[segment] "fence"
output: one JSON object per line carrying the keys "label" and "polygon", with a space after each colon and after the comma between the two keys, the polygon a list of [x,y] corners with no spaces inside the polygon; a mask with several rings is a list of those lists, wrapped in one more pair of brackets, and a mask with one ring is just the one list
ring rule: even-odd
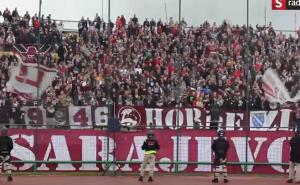
{"label": "fence", "polygon": [[[14,166],[14,170],[23,171],[33,171],[37,172],[44,171],[107,171],[138,172],[143,158],[143,152],[141,149],[143,142],[146,138],[146,130],[135,129],[129,130],[122,128],[119,133],[106,128],[100,129],[18,129],[10,128],[9,133],[15,142],[14,149],[12,153]],[[287,170],[287,164],[289,160],[289,146],[288,141],[293,135],[293,131],[251,131],[246,129],[244,130],[226,131],[225,134],[230,144],[230,148],[228,154],[229,173],[285,173]],[[180,128],[175,130],[165,129],[155,129],[155,134],[161,147],[156,157],[156,170],[160,173],[194,173],[211,172],[213,157],[211,149],[212,140],[217,136],[216,131],[206,129]]]}

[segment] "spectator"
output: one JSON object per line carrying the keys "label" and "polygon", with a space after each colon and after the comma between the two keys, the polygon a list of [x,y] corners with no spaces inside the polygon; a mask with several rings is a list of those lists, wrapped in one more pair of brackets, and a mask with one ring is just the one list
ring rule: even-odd
{"label": "spectator", "polygon": [[19,16],[17,8],[15,8],[14,11],[13,11],[11,16],[12,16],[13,21],[16,21]]}
{"label": "spectator", "polygon": [[294,137],[291,138],[290,143],[291,150],[290,150],[289,175],[287,182],[288,183],[294,183],[292,182],[298,183],[300,182],[299,165],[300,160],[299,157],[300,138],[300,130],[297,130]]}
{"label": "spectator", "polygon": [[11,12],[7,9],[9,8],[6,8],[3,13],[4,20],[10,22],[11,22],[11,17],[12,19],[11,15]]}
{"label": "spectator", "polygon": [[210,110],[210,114],[211,118],[210,127],[211,130],[218,130],[219,123],[220,119],[220,114],[221,114],[219,106],[217,103],[218,102],[213,102],[211,107]]}
{"label": "spectator", "polygon": [[138,23],[138,19],[134,13],[134,15],[132,19],[132,23],[133,21],[134,25],[137,25]]}

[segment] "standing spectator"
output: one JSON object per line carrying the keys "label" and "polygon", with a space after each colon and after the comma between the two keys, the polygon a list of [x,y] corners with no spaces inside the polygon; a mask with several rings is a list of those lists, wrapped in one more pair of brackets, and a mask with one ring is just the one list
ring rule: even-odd
{"label": "standing spectator", "polygon": [[83,29],[87,27],[87,21],[83,19],[85,18],[83,17],[82,17],[78,24],[78,30],[80,37],[82,33],[82,31],[85,30]]}
{"label": "standing spectator", "polygon": [[4,19],[0,10],[0,23],[1,25],[4,21]]}
{"label": "standing spectator", "polygon": [[39,22],[38,17],[33,17],[32,19],[32,23],[35,30],[38,30],[39,26]]}
{"label": "standing spectator", "polygon": [[147,27],[151,26],[150,25],[150,24],[147,18],[146,19],[143,24],[144,28]]}
{"label": "standing spectator", "polygon": [[296,105],[295,110],[296,124],[296,130],[300,130],[300,104],[299,106],[300,102],[298,102],[294,105]]}
{"label": "standing spectator", "polygon": [[15,43],[15,38],[12,32],[10,32],[12,31],[8,32],[8,35],[6,39],[6,43],[11,49]]}
{"label": "standing spectator", "polygon": [[137,25],[138,23],[138,19],[134,13],[134,15],[132,19],[132,23],[133,21],[134,25]]}
{"label": "standing spectator", "polygon": [[17,8],[16,7],[12,13],[13,22],[14,21],[16,21],[19,16]]}
{"label": "standing spectator", "polygon": [[126,20],[124,16],[124,15],[121,15],[120,20],[122,28],[123,26],[124,28],[126,24]]}
{"label": "standing spectator", "polygon": [[10,23],[11,12],[7,9],[9,8],[6,8],[3,13],[3,17],[5,21],[9,21]]}
{"label": "standing spectator", "polygon": [[152,18],[150,22],[150,29],[153,30],[155,28],[156,24],[155,20]]}
{"label": "standing spectator", "polygon": [[13,98],[12,102],[14,103],[12,103],[11,112],[12,118],[14,122],[13,122],[16,127],[22,127],[23,124],[24,126],[23,112],[22,112],[20,103],[18,102],[16,98]]}
{"label": "standing spectator", "polygon": [[109,33],[111,33],[114,27],[114,23],[110,20],[108,24],[109,28],[108,26],[109,30]]}
{"label": "standing spectator", "polygon": [[9,114],[6,108],[7,107],[1,106],[0,109],[0,125],[5,125],[9,124]]}
{"label": "standing spectator", "polygon": [[219,106],[216,101],[214,102],[213,103],[210,109],[211,121],[210,126],[210,130],[217,130],[219,125],[220,117],[221,112]]}
{"label": "standing spectator", "polygon": [[118,16],[116,20],[116,23],[115,24],[118,30],[120,28],[122,24],[121,21],[120,16]]}
{"label": "standing spectator", "polygon": [[152,130],[148,132],[147,137],[142,146],[142,150],[145,150],[144,158],[141,169],[140,176],[138,180],[141,181],[143,181],[145,170],[148,163],[149,165],[149,176],[148,181],[151,182],[153,181],[154,170],[155,162],[155,156],[157,152],[158,151],[155,151],[160,149],[160,146],[158,142],[155,138],[154,132]]}
{"label": "standing spectator", "polygon": [[211,147],[214,154],[215,155],[214,160],[214,178],[212,181],[212,182],[217,184],[220,173],[222,173],[224,177],[224,183],[226,183],[228,182],[227,165],[226,167],[227,161],[226,163],[227,153],[229,149],[229,144],[227,140],[225,139],[223,130],[220,130],[218,133],[218,137],[217,139],[213,141],[212,147]]}
{"label": "standing spectator", "polygon": [[51,14],[49,14],[46,18],[46,24],[49,25],[51,24]]}
{"label": "standing spectator", "polygon": [[99,32],[101,27],[102,22],[101,17],[100,19],[100,15],[99,17],[97,13],[94,21],[95,23],[95,27]]}
{"label": "standing spectator", "polygon": [[3,169],[4,170],[7,172],[8,176],[7,181],[11,181],[13,180],[12,177],[11,160],[11,153],[10,155],[12,148],[13,150],[13,142],[11,138],[11,137],[8,136],[8,129],[5,127],[3,127],[2,130],[2,136],[0,136],[0,172],[1,174]]}
{"label": "standing spectator", "polygon": [[181,23],[180,23],[183,29],[184,28],[187,26],[187,23],[184,18],[182,18]]}
{"label": "standing spectator", "polygon": [[295,136],[291,138],[290,143],[291,150],[290,153],[289,171],[289,176],[287,182],[287,183],[291,183],[295,182],[296,183],[300,183],[300,130],[297,130]]}
{"label": "standing spectator", "polygon": [[25,21],[26,19],[27,26],[29,26],[30,16],[29,12],[27,10],[24,16]]}

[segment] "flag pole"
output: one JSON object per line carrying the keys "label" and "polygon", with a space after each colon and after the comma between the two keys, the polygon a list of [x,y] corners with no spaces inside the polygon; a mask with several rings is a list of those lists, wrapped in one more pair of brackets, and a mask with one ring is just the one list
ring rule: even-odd
{"label": "flag pole", "polygon": [[[38,29],[38,35],[37,50],[38,51],[37,56],[37,65],[38,67],[37,78],[39,78],[40,61],[40,38],[41,34],[40,36],[41,28],[41,10],[42,0],[39,0],[39,6],[38,21],[39,22]],[[39,97],[40,91],[38,86],[37,89],[37,109],[39,105]]]}
{"label": "flag pole", "polygon": [[182,5],[181,4],[181,0],[179,0],[179,24],[181,24],[181,11]]}
{"label": "flag pole", "polygon": [[295,29],[295,34],[297,37],[297,15],[295,11],[294,15],[294,19]]}
{"label": "flag pole", "polygon": [[[248,117],[250,116],[249,109],[249,99],[250,95],[249,80],[248,72],[251,62],[250,45],[250,41],[249,22],[249,0],[246,0],[246,21],[247,25],[246,44],[246,48],[244,60],[245,60],[244,70],[244,74],[246,81],[246,117]],[[246,162],[244,166],[244,170],[246,174],[247,172],[248,165],[247,167],[248,158],[246,157]],[[247,129],[245,141],[248,143],[248,137],[249,129]],[[247,157],[248,155],[248,147],[246,147],[245,149],[245,153]]]}
{"label": "flag pole", "polygon": [[102,17],[100,18],[104,19],[103,16],[103,0],[102,1],[102,6],[101,7],[102,11],[101,9],[102,13]]}
{"label": "flag pole", "polygon": [[164,1],[164,6],[165,10],[166,22],[168,22],[168,19],[167,8],[165,0]]}

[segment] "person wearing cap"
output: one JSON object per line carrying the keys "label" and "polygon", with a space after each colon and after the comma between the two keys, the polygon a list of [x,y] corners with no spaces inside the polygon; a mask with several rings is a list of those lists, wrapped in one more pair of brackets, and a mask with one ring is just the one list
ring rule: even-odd
{"label": "person wearing cap", "polygon": [[294,137],[291,138],[290,143],[291,150],[290,151],[289,171],[289,176],[287,182],[287,183],[291,183],[295,182],[296,183],[300,183],[300,132],[299,127]]}
{"label": "person wearing cap", "polygon": [[4,170],[7,172],[8,176],[8,181],[12,181],[12,173],[10,159],[11,154],[10,156],[11,151],[13,148],[13,142],[11,138],[11,137],[8,136],[8,129],[5,127],[3,127],[1,131],[2,133],[2,135],[0,137],[0,172],[1,174],[3,169]]}
{"label": "person wearing cap", "polygon": [[147,135],[147,139],[144,142],[141,149],[145,151],[144,155],[144,159],[142,165],[139,179],[138,180],[142,182],[145,174],[145,170],[148,163],[149,165],[149,176],[148,181],[151,182],[153,181],[154,170],[155,162],[155,157],[158,149],[159,151],[160,147],[160,146],[157,140],[156,139],[153,131],[149,131]]}
{"label": "person wearing cap", "polygon": [[214,164],[213,162],[214,168],[214,178],[212,181],[212,182],[217,184],[220,173],[223,174],[224,178],[224,183],[227,183],[228,181],[227,167],[226,164],[227,153],[229,149],[229,144],[225,137],[224,136],[224,131],[222,130],[221,129],[218,133],[218,138],[214,140],[212,145],[211,147],[214,154]]}

